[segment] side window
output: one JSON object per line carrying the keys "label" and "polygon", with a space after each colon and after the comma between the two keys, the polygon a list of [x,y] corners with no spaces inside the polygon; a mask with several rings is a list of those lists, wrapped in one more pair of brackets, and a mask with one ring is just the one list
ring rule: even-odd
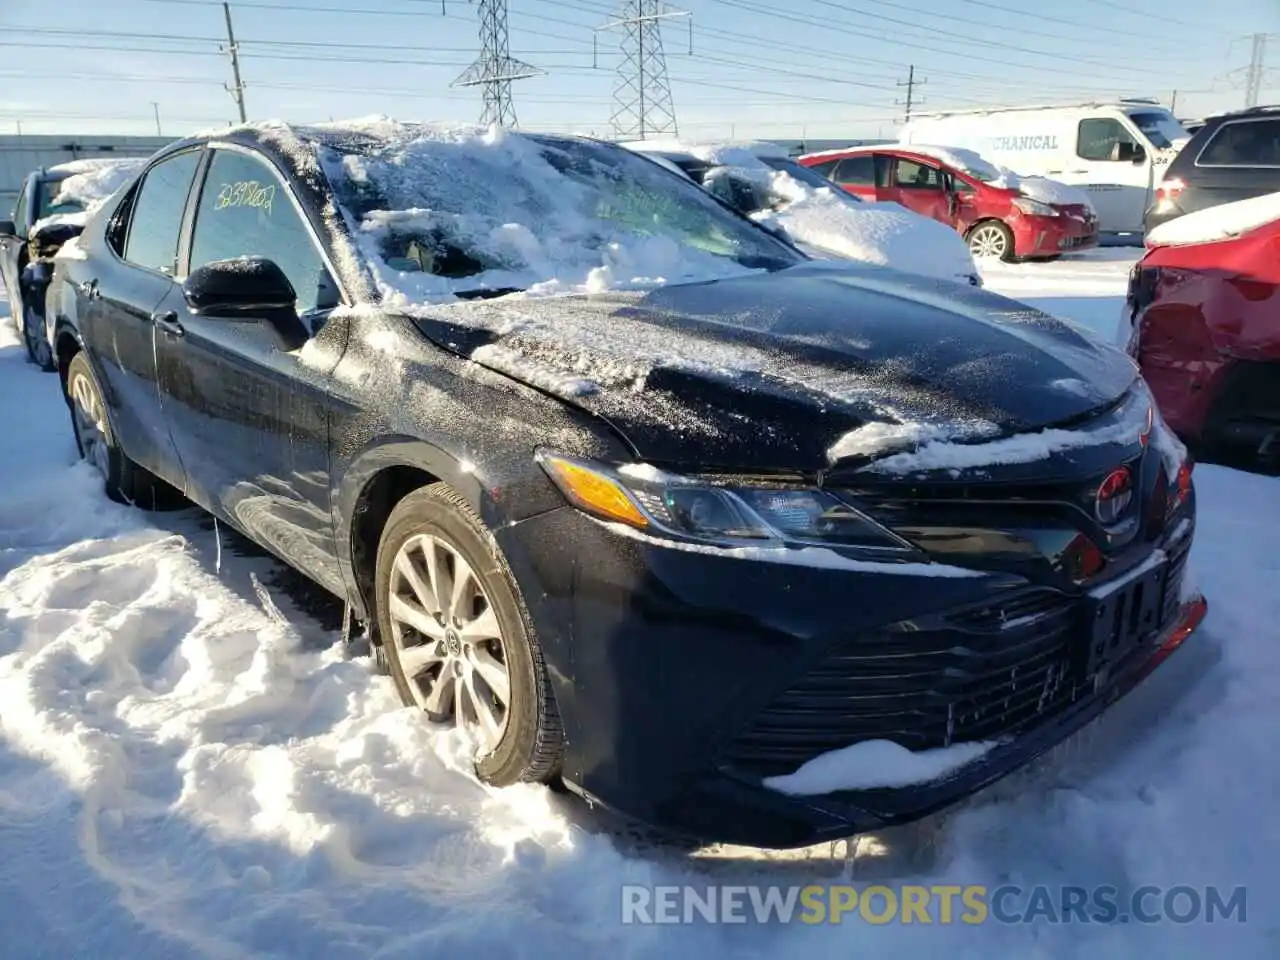
{"label": "side window", "polygon": [[134,199],[124,247],[124,259],[128,262],[173,276],[183,216],[191,185],[201,155],[199,151],[189,151],[161,161],[147,172]]}
{"label": "side window", "polygon": [[1257,121],[1248,121],[1225,123],[1211,137],[1196,159],[1196,166],[1280,167],[1280,118]]}
{"label": "side window", "polygon": [[899,159],[896,164],[895,179],[895,185],[901,188],[925,190],[939,190],[943,188],[942,174],[939,168],[904,159]]}
{"label": "side window", "polygon": [[832,177],[837,183],[855,186],[873,186],[875,182],[875,161],[872,155],[859,155],[845,158],[841,160]]}
{"label": "side window", "polygon": [[253,156],[231,150],[215,150],[203,187],[196,214],[190,260],[191,271],[212,261],[249,256],[263,257],[275,262],[289,279],[297,295],[298,310],[302,313],[335,307],[339,302],[338,290],[313,239],[274,171]]}
{"label": "side window", "polygon": [[1112,118],[1093,118],[1080,121],[1078,128],[1077,154],[1083,159],[1091,161],[1115,161],[1132,162],[1137,154],[1139,145],[1134,137],[1119,121]]}
{"label": "side window", "polygon": [[841,161],[838,159],[830,159],[809,166],[808,169],[812,170],[822,176],[832,179],[832,173]]}

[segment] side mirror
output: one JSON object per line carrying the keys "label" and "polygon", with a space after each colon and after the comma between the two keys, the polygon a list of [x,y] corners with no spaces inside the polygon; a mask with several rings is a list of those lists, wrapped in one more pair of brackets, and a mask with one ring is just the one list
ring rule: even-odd
{"label": "side mirror", "polygon": [[16,236],[16,226],[12,220],[0,220],[0,238],[10,238]]}
{"label": "side mirror", "polygon": [[209,262],[196,270],[183,283],[184,297],[193,314],[206,316],[248,319],[295,311],[297,299],[295,291],[285,274],[273,261],[258,256]]}
{"label": "side mirror", "polygon": [[1133,165],[1140,165],[1145,162],[1147,158],[1147,154],[1144,148],[1140,145],[1134,147],[1134,154],[1132,159]]}
{"label": "side mirror", "polygon": [[307,328],[296,312],[297,297],[294,288],[279,266],[269,259],[257,256],[209,262],[196,270],[183,282],[183,294],[189,308],[194,315],[237,321],[262,322],[274,332],[279,348],[286,352],[298,349],[307,342],[309,335]]}

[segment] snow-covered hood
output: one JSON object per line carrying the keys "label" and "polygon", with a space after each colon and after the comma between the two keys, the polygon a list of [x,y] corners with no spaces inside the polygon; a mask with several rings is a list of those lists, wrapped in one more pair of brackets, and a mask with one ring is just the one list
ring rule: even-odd
{"label": "snow-covered hood", "polygon": [[742,469],[825,469],[837,439],[868,423],[928,425],[930,436],[1006,435],[1075,420],[1118,399],[1135,380],[1135,366],[1121,352],[1088,338],[1076,328],[1004,297],[879,269],[810,264],[774,273],[659,288],[648,292],[545,298],[511,297],[439,309],[413,318],[424,334],[484,366],[548,392],[610,421],[645,461]]}
{"label": "snow-covered hood", "polygon": [[1280,219],[1280,192],[1277,192],[1207,208],[1177,217],[1154,228],[1144,239],[1148,247],[1198,244],[1234,238]]}
{"label": "snow-covered hood", "polygon": [[77,204],[81,209],[74,212],[59,213],[42,219],[33,225],[33,232],[53,224],[83,227],[108,198],[133,178],[148,161],[144,158],[104,158],[73,161],[50,168],[49,173],[65,175],[57,184],[57,190],[52,201],[53,205]]}

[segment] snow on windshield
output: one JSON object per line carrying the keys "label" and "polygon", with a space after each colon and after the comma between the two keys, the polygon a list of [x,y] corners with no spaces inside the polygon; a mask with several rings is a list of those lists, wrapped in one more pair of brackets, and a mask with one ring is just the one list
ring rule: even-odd
{"label": "snow on windshield", "polygon": [[527,290],[533,293],[595,292],[606,289],[700,280],[789,265],[801,259],[783,244],[727,213],[693,184],[683,182],[625,150],[592,141],[385,122],[316,129],[328,133],[320,148],[320,163],[371,267],[384,300],[406,303],[440,300],[475,291]]}
{"label": "snow on windshield", "polygon": [[758,222],[774,222],[783,227],[791,238],[816,255],[841,257],[920,275],[965,283],[978,272],[966,244],[951,227],[918,215],[895,203],[858,202],[832,183],[776,152],[782,149],[759,143],[683,144],[671,140],[630,145],[636,151],[688,155],[712,166],[703,179],[703,187]]}
{"label": "snow on windshield", "polygon": [[101,204],[140,171],[148,161],[144,158],[77,160],[50,168],[50,173],[68,175],[50,185],[53,195],[49,204],[50,215],[43,218],[34,225],[33,231],[55,223],[83,224]]}

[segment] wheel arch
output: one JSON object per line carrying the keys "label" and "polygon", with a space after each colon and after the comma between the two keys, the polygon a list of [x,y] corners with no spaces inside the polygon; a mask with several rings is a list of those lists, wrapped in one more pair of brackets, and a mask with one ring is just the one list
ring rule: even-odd
{"label": "wheel arch", "polygon": [[406,437],[379,440],[357,454],[345,470],[335,492],[335,531],[342,570],[356,617],[373,628],[373,593],[377,551],[382,532],[393,509],[408,494],[432,483],[443,482],[458,492],[487,525],[492,526],[498,513],[494,500],[477,475],[475,466],[425,441]]}

